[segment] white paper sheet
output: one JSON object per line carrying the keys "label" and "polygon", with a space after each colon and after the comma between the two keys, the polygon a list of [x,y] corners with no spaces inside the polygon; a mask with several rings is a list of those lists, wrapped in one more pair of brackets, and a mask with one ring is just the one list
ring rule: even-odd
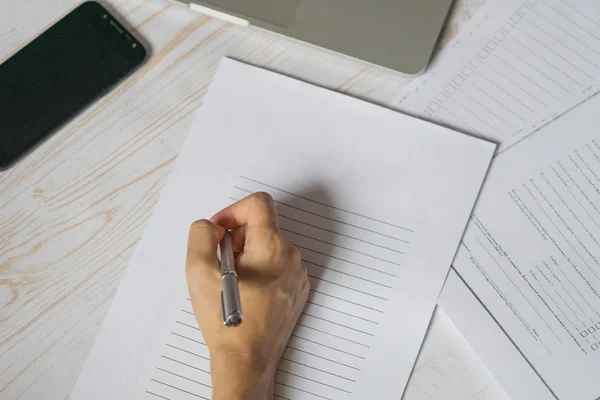
{"label": "white paper sheet", "polygon": [[[486,5],[452,42],[437,56],[428,72],[408,86],[392,105],[423,118],[489,138],[499,143],[499,152],[507,149],[596,94],[600,76],[599,51],[600,3],[589,0],[573,2],[562,0],[489,0]],[[467,286],[452,269],[438,303],[451,318],[506,390],[515,400],[554,399],[554,396],[512,343],[493,319]]]}
{"label": "white paper sheet", "polygon": [[490,0],[456,39],[445,48],[427,73],[409,85],[394,103],[394,107],[425,119],[488,138],[500,144],[499,151],[504,150],[558,118],[567,111],[598,92],[600,77],[600,3],[596,0]]}
{"label": "white paper sheet", "polygon": [[401,396],[418,353],[442,285],[495,148],[493,144],[467,136],[354,99],[231,60],[223,61],[114,301],[70,399],[210,399],[209,355],[191,312],[183,270],[188,228],[193,220],[209,216],[236,199],[258,190],[270,191],[277,203],[285,236],[299,247],[310,271],[312,288],[310,299],[284,355],[277,378],[276,399],[396,399]]}
{"label": "white paper sheet", "polygon": [[451,318],[452,322],[476,352],[479,357],[502,386],[512,400],[556,400],[556,398],[537,373],[531,366],[526,359],[486,308],[464,282],[453,267],[451,269],[438,301],[438,303],[446,315]]}
{"label": "white paper sheet", "polygon": [[593,400],[599,398],[598,372],[600,368],[600,139],[597,129],[597,113],[600,108],[600,96],[596,96],[514,148],[496,157],[483,191],[453,265],[559,400]]}

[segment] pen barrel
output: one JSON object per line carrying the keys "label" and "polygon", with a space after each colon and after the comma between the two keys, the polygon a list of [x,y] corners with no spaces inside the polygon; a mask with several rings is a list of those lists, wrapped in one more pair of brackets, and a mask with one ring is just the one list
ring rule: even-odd
{"label": "pen barrel", "polygon": [[243,320],[241,308],[241,304],[238,285],[238,279],[236,275],[232,273],[221,276],[222,284],[222,291],[221,295],[222,299],[222,307],[224,323],[227,327],[232,327],[239,326]]}
{"label": "pen barrel", "polygon": [[233,250],[233,240],[230,232],[226,231],[220,245],[221,260],[220,265],[222,292],[221,291],[222,310],[224,325],[228,327],[235,327],[240,325],[243,320],[238,283],[238,278],[235,263],[235,256]]}
{"label": "pen barrel", "polygon": [[235,266],[235,256],[233,250],[233,241],[232,236],[230,232],[226,231],[224,236],[220,244],[220,251],[221,255],[220,268],[221,275],[231,274],[229,273],[237,274]]}

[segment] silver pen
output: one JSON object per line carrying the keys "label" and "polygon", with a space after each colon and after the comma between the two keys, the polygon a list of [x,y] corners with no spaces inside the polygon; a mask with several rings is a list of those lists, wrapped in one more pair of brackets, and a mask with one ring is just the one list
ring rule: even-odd
{"label": "silver pen", "polygon": [[235,256],[233,250],[233,242],[231,233],[227,230],[219,245],[221,254],[220,268],[222,288],[221,297],[223,320],[225,326],[230,327],[238,327],[243,321],[238,283],[238,277],[235,265]]}

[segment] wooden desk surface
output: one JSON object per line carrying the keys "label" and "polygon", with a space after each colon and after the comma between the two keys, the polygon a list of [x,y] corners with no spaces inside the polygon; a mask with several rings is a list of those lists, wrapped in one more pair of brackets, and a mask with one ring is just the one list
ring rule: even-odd
{"label": "wooden desk surface", "polygon": [[[16,166],[0,176],[0,399],[67,399],[118,287],[119,282],[186,135],[195,111],[200,105],[220,58],[228,55],[346,93],[386,105],[408,81],[391,73],[318,50],[312,49],[255,29],[244,29],[202,16],[168,0],[112,0],[109,4],[147,39],[152,47],[152,57],[142,69],[80,116]],[[507,400],[505,394],[443,312],[437,312],[406,394],[406,400]],[[5,0],[0,3],[0,63],[79,3],[75,0]],[[451,35],[481,4],[483,0],[460,1],[447,33]]]}

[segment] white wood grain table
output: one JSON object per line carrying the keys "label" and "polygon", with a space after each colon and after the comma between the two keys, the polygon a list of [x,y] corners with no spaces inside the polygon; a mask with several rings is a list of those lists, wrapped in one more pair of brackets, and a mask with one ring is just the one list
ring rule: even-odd
{"label": "white wood grain table", "polygon": [[[0,175],[0,399],[65,399],[69,396],[139,238],[182,144],[195,111],[200,105],[220,58],[227,55],[381,104],[387,104],[408,81],[386,71],[301,45],[252,28],[244,29],[202,16],[168,0],[114,0],[108,3],[152,45],[152,56],[141,70],[60,131],[16,166]],[[406,400],[507,400],[507,396],[444,314],[437,311],[405,396]],[[1,0],[0,5],[0,63],[78,4],[78,0]],[[448,35],[455,33],[460,25],[483,1],[460,2],[448,30]]]}

